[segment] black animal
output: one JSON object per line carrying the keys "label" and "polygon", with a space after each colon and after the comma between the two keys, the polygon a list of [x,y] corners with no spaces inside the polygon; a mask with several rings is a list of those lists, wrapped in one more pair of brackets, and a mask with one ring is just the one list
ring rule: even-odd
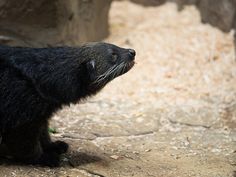
{"label": "black animal", "polygon": [[0,46],[0,134],[1,148],[5,150],[6,155],[11,155],[17,160],[25,163],[52,166],[58,166],[60,154],[65,153],[69,145],[61,141],[52,142],[48,132],[48,122],[53,113],[62,108],[62,106],[77,103],[81,100],[93,95],[103,88],[108,82],[130,70],[134,64],[135,51],[131,49],[124,49],[108,43],[91,43],[78,47],[35,48]]}

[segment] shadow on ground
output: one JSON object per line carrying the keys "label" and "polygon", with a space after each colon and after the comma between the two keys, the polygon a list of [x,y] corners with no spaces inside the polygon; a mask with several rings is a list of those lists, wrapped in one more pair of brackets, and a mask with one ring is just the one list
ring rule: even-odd
{"label": "shadow on ground", "polygon": [[96,155],[86,153],[82,152],[72,152],[72,153],[68,155],[69,156],[65,158],[68,158],[68,163],[64,163],[63,165],[65,166],[69,166],[67,165],[74,167],[88,164],[98,162],[102,163],[105,162],[105,159],[103,159],[100,157]]}
{"label": "shadow on ground", "polygon": [[[100,157],[96,155],[91,154],[82,152],[71,152],[71,153],[63,155],[62,156],[63,161],[62,162],[61,167],[73,167],[71,168],[77,167],[82,165],[86,165],[92,163],[101,162],[99,163],[104,163],[105,161],[105,159],[103,159]],[[18,162],[17,162],[13,159],[9,157],[0,157],[0,165],[10,166],[14,165],[21,166],[26,166],[28,165]],[[35,166],[37,166],[36,164]]]}

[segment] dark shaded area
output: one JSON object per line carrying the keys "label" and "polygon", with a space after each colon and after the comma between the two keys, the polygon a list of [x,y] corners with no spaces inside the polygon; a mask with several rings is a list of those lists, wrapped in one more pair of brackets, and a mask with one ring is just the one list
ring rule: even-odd
{"label": "dark shaded area", "polygon": [[68,164],[62,164],[64,165],[62,166],[67,165],[74,167],[88,164],[98,162],[104,161],[105,163],[105,160],[98,156],[94,154],[82,152],[71,152],[73,153],[68,155],[68,160],[69,158]]}
{"label": "dark shaded area", "polygon": [[151,0],[145,1],[147,0],[129,0],[132,2],[145,6],[159,6],[167,2],[173,2],[179,5],[177,6],[181,9],[182,9],[184,5],[198,4],[200,0]]}
{"label": "dark shaded area", "polygon": [[[96,155],[86,153],[82,152],[72,152],[72,154],[66,154],[62,156],[62,160],[64,158],[68,159],[68,161],[63,161],[61,162],[61,166],[67,166],[74,167],[82,165],[84,165],[97,162],[101,162],[101,161],[105,162],[105,160],[100,157]],[[10,157],[5,157],[1,156],[0,159],[0,165],[4,165],[8,166],[15,165],[25,166],[29,166],[29,165],[19,162],[14,159]],[[38,166],[37,164],[36,166]]]}
{"label": "dark shaded area", "polygon": [[140,5],[147,6],[157,6],[161,5],[167,1],[165,0],[129,0],[135,3],[142,4]]}

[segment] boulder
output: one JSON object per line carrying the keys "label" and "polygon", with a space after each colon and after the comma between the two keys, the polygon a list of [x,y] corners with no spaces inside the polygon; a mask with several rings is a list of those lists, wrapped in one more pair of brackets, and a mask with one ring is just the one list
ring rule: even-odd
{"label": "boulder", "polygon": [[229,32],[232,28],[236,27],[236,0],[201,0],[198,5],[201,15],[202,21],[205,22],[209,23],[212,25],[217,27],[226,32]]}
{"label": "boulder", "polygon": [[38,47],[47,46],[72,45],[77,45],[84,42],[101,40],[108,35],[108,14],[111,2],[111,0],[36,0],[0,0],[0,43],[11,45],[30,46]]}

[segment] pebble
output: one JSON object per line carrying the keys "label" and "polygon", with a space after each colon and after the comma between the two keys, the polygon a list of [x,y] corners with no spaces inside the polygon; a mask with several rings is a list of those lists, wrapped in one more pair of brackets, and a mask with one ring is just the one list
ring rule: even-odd
{"label": "pebble", "polygon": [[116,155],[111,155],[113,156],[109,156],[113,159],[117,160],[121,157],[120,156]]}

